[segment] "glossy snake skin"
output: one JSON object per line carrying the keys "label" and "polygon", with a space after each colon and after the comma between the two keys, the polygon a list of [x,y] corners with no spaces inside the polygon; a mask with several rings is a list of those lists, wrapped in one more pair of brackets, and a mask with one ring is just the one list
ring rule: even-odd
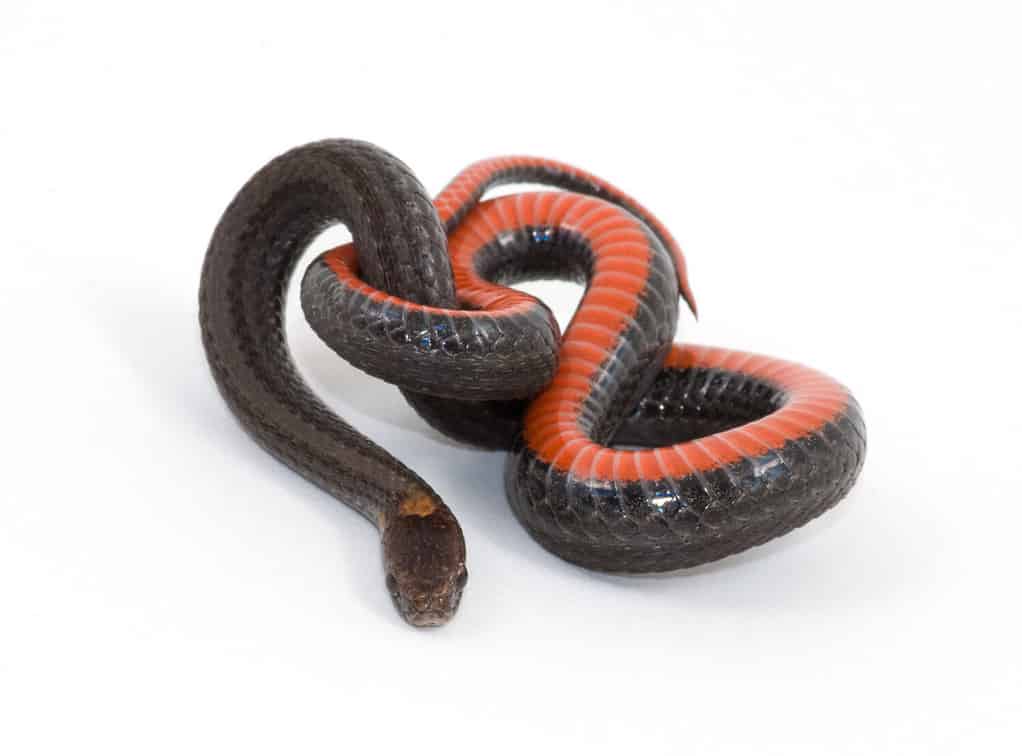
{"label": "glossy snake skin", "polygon": [[[363,370],[398,385],[423,418],[455,439],[509,451],[504,484],[515,515],[539,543],[561,557],[593,569],[621,572],[664,571],[717,559],[779,536],[830,508],[847,493],[859,473],[865,453],[865,430],[859,406],[845,387],[809,368],[762,356],[673,343],[681,298],[695,311],[681,250],[664,226],[638,202],[598,177],[556,161],[516,156],[482,161],[461,172],[433,202],[403,163],[368,143],[333,139],[296,148],[270,162],[244,186],[224,213],[209,245],[200,286],[200,323],[212,374],[225,400],[248,432],[270,453],[365,516],[381,530],[387,586],[401,614],[414,625],[439,625],[454,615],[467,579],[464,539],[455,517],[426,482],[335,415],[305,386],[288,352],[282,316],[286,287],[296,260],[315,236],[337,222],[349,227],[354,242],[325,252],[310,265],[302,280],[302,307],[312,327],[337,353]],[[563,337],[545,304],[507,285],[538,277],[573,280],[587,287],[581,303]],[[543,183],[566,191],[522,193],[483,202],[484,192],[498,184]]]}

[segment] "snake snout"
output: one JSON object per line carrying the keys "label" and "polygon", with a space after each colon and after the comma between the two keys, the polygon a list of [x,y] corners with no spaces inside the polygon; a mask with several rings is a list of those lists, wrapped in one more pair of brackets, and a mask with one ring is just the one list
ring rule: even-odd
{"label": "snake snout", "polygon": [[453,617],[458,607],[464,587],[467,582],[467,570],[463,570],[452,578],[440,581],[415,579],[401,581],[390,571],[387,575],[387,586],[397,609],[405,620],[416,627],[429,627],[443,625]]}

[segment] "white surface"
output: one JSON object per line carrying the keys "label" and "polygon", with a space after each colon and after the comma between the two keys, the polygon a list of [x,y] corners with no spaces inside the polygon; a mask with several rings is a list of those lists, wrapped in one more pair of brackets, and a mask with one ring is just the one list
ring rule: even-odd
{"label": "white surface", "polygon": [[[1019,12],[1015,3],[474,3],[273,3],[160,11],[139,3],[5,3],[0,11],[0,199],[4,425],[0,528],[0,751],[7,754],[378,753],[1006,754],[1019,752],[1020,391],[1020,197]],[[799,359],[833,374],[853,388],[865,408],[871,445],[859,486],[835,512],[773,544],[682,576],[628,580],[580,571],[543,552],[513,520],[501,490],[502,456],[455,447],[425,428],[395,391],[336,361],[297,316],[289,324],[301,369],[339,412],[427,477],[460,516],[468,539],[471,579],[458,618],[442,631],[416,632],[402,624],[384,591],[378,544],[370,525],[263,454],[235,425],[208,377],[195,317],[200,263],[213,225],[236,189],[267,159],[292,146],[329,135],[370,139],[405,159],[434,192],[470,160],[515,151],[559,157],[610,178],[656,211],[685,246],[703,320],[684,320],[681,337]],[[554,285],[537,287],[566,319],[578,292]]]}

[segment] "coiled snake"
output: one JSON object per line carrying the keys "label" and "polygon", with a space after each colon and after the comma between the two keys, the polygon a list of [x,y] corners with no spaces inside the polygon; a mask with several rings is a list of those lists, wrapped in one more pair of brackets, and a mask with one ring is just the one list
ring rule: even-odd
{"label": "coiled snake", "polygon": [[[216,385],[241,424],[271,454],[378,525],[382,536],[387,585],[401,614],[413,625],[439,625],[454,615],[467,579],[464,538],[455,517],[426,482],[326,408],[301,379],[289,353],[282,318],[287,285],[296,261],[314,237],[337,222],[348,226],[354,243],[326,251],[307,268],[301,286],[302,308],[315,331],[340,355],[373,375],[397,384],[416,411],[442,432],[465,442],[509,450],[504,481],[513,511],[537,542],[563,558],[592,569],[620,572],[664,571],[704,563],[765,542],[807,522],[842,499],[857,478],[865,453],[865,430],[859,405],[843,386],[816,371],[785,361],[723,349],[673,344],[680,296],[696,311],[680,249],[663,225],[632,198],[592,174],[546,159],[514,157],[481,161],[459,174],[433,202],[405,164],[364,141],[328,140],[293,149],[268,163],[237,193],[215,230],[203,264],[199,308],[203,341]],[[545,304],[506,285],[540,276],[584,283],[585,295],[563,337]],[[482,202],[483,193],[498,184],[543,183],[565,191],[520,193]]]}

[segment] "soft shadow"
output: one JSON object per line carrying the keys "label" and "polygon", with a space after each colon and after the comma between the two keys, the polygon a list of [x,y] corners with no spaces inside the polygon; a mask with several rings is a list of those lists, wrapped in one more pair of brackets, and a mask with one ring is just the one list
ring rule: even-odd
{"label": "soft shadow", "polygon": [[[506,500],[503,482],[504,453],[477,451],[451,441],[432,429],[407,406],[398,391],[348,365],[319,342],[304,323],[297,327],[292,316],[287,324],[291,332],[305,328],[308,333],[291,336],[299,369],[325,401],[358,428],[360,417],[370,417],[440,446],[416,444],[429,463],[420,470],[456,512],[466,532],[470,559],[475,548],[498,549],[519,561],[653,596],[657,600],[712,604],[732,600],[734,596],[715,595],[712,578],[726,574],[737,580],[783,552],[803,545],[838,527],[845,527],[853,508],[861,504],[858,486],[847,500],[808,525],[764,545],[714,563],[660,575],[628,576],[601,573],[571,566],[535,543],[514,517]],[[213,437],[230,465],[242,464],[282,496],[302,502],[337,531],[338,549],[345,554],[348,591],[388,623],[404,624],[387,597],[378,554],[369,566],[363,550],[349,546],[358,538],[367,539],[372,525],[268,456],[237,429],[211,380],[200,341],[195,293],[142,285],[129,288],[75,291],[82,308],[160,404],[167,410],[165,419],[185,423],[207,438]],[[889,593],[903,583],[902,576],[887,574],[884,593]],[[825,565],[824,572],[838,572],[839,565]],[[893,535],[887,534],[891,548],[896,548]],[[864,534],[875,541],[877,533]]]}
{"label": "soft shadow", "polygon": [[414,433],[436,443],[455,448],[468,448],[436,431],[418,416],[406,402],[397,388],[365,373],[339,357],[318,340],[307,325],[301,323],[311,336],[302,333],[290,317],[288,325],[291,348],[299,371],[316,394],[335,412],[357,428],[360,417],[384,423],[405,433]]}
{"label": "soft shadow", "polygon": [[[374,527],[359,515],[272,458],[246,435],[221,399],[208,370],[200,338],[196,296],[158,287],[139,287],[80,290],[70,294],[80,301],[79,311],[92,320],[98,331],[137,376],[137,381],[163,409],[158,422],[182,424],[223,453],[225,465],[242,466],[267,485],[267,496],[278,496],[303,503],[337,533],[338,552],[345,554],[348,592],[387,621],[404,624],[387,597],[378,547],[372,565],[367,565],[363,551],[350,546],[358,539],[379,539]],[[362,385],[374,380],[354,370],[347,379]],[[352,396],[371,395],[380,386],[356,388]],[[408,423],[416,422],[415,414],[401,402]]]}

